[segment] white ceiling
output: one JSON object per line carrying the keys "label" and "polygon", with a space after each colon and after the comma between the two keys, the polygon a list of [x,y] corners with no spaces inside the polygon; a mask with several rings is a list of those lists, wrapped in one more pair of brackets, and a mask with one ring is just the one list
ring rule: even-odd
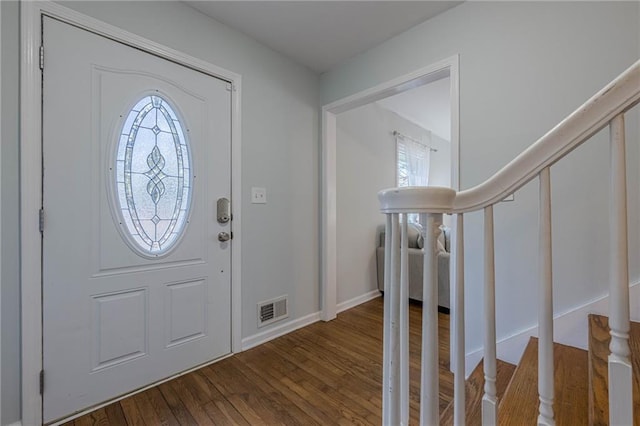
{"label": "white ceiling", "polygon": [[404,118],[430,131],[441,138],[450,141],[451,139],[451,130],[450,113],[451,109],[450,98],[450,78],[447,77],[378,101],[377,104],[386,109],[394,112]]}
{"label": "white ceiling", "polygon": [[258,40],[262,43],[317,72],[324,72],[343,61],[379,44],[384,41],[463,2],[460,1],[326,1],[313,0],[299,1],[193,1],[187,0],[188,4],[207,15]]}

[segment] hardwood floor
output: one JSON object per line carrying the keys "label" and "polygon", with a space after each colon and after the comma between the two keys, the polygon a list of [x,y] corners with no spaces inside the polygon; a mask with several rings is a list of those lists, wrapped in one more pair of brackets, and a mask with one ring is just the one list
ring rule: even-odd
{"label": "hardwood floor", "polygon": [[[337,319],[327,323],[319,322],[171,381],[107,406],[65,424],[66,426],[97,425],[311,425],[381,425],[382,337],[383,298],[379,298],[337,315]],[[410,406],[412,423],[418,423],[419,417],[421,306],[412,303],[410,307]],[[439,313],[440,399],[441,412],[447,407],[453,396],[453,376],[449,371],[449,315]]]}
{"label": "hardwood floor", "polygon": [[[588,354],[585,350],[560,344],[554,342],[554,403],[555,425],[562,426],[588,425]],[[538,407],[538,339],[532,337],[528,344],[505,392],[505,397],[499,402],[499,426],[524,426],[529,425],[533,426],[537,425]]]}
{"label": "hardwood floor", "polygon": [[[481,426],[481,407],[485,381],[483,369],[483,360],[476,367],[466,381],[465,391],[466,395],[465,414],[466,426]],[[496,384],[498,400],[501,401],[508,386],[515,370],[517,366],[497,359]],[[440,426],[450,426],[454,424],[454,407],[451,403],[440,417]]]}

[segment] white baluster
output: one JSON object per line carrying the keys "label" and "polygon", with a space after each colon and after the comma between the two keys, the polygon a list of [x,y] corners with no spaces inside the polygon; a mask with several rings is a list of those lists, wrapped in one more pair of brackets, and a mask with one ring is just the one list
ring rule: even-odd
{"label": "white baluster", "polygon": [[387,214],[385,241],[385,281],[384,322],[383,331],[384,335],[383,362],[383,425],[398,425],[400,421],[400,370],[399,366],[400,356],[400,261],[400,252],[399,214]]}
{"label": "white baluster", "polygon": [[385,237],[384,278],[384,290],[383,343],[383,389],[382,402],[383,408],[382,419],[383,425],[387,425],[391,424],[390,396],[391,392],[390,379],[391,329],[391,270],[392,258],[391,254],[392,240],[392,214],[386,214]]}
{"label": "white baluster", "polygon": [[454,389],[454,425],[461,426],[465,424],[465,337],[464,286],[464,249],[463,226],[463,214],[456,214],[456,237],[455,242],[456,276],[455,317],[455,366]]}
{"label": "white baluster", "polygon": [[484,306],[485,325],[484,342],[484,362],[483,360],[485,382],[482,403],[482,425],[497,425],[497,419],[496,369],[497,371],[496,350],[495,300],[495,279],[494,256],[494,235],[493,206],[489,206],[484,209],[484,255],[485,259]]}
{"label": "white baluster", "polygon": [[610,124],[611,152],[611,189],[610,218],[611,237],[610,258],[610,289],[609,322],[611,338],[610,347],[608,380],[609,386],[609,421],[611,426],[633,425],[632,378],[632,368],[630,360],[630,350],[628,341],[630,328],[627,223],[626,176],[624,118],[622,114],[614,118]]}
{"label": "white baluster", "polygon": [[539,316],[538,371],[539,407],[538,425],[555,425],[553,408],[554,392],[553,327],[552,269],[551,212],[551,197],[550,170],[548,166],[540,172],[539,179],[540,188],[539,225],[539,271],[540,275],[539,298]]}
{"label": "white baluster", "polygon": [[438,296],[436,251],[437,237],[442,219],[442,214],[430,214],[421,214],[425,235],[423,275],[423,306],[422,329],[422,354],[421,377],[421,402],[420,425],[437,425],[439,421],[438,352],[438,321],[437,308]]}
{"label": "white baluster", "polygon": [[409,315],[408,266],[408,241],[407,237],[408,233],[408,215],[403,212],[402,217],[401,252],[400,291],[399,307],[400,305],[400,405],[400,424],[405,426],[409,424],[409,338],[408,334],[409,330]]}

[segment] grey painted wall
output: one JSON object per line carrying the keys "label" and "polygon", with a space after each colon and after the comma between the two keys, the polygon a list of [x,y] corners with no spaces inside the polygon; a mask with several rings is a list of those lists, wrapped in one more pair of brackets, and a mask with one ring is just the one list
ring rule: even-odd
{"label": "grey painted wall", "polygon": [[[375,102],[338,115],[337,120],[337,294],[338,303],[345,302],[377,289],[376,255],[375,250],[378,243],[377,228],[384,223],[384,216],[379,213],[378,190],[396,186],[396,144],[392,131],[397,130],[409,136],[423,140],[428,140],[429,132],[421,127],[382,107]],[[431,185],[450,185],[450,143],[434,136],[431,145],[439,150],[432,153],[429,181]]]}
{"label": "grey painted wall", "polygon": [[[325,104],[363,90],[456,54],[460,54],[460,151],[461,189],[467,189],[482,182],[507,163],[640,57],[639,2],[467,2],[407,31],[321,75],[322,100]],[[552,169],[553,195],[554,292],[556,313],[561,313],[605,295],[608,272],[608,133],[606,129]],[[537,182],[532,182],[516,194],[515,202],[498,205],[495,212],[496,234],[496,260],[498,336],[505,337],[536,324],[537,276]],[[638,185],[640,157],[638,151],[638,110],[627,121],[628,148],[629,207],[631,282],[640,281],[640,231]],[[467,302],[482,300],[482,214],[468,214],[465,222]],[[481,348],[481,303],[467,303],[468,352]]]}
{"label": "grey painted wall", "polygon": [[[431,138],[431,147],[437,149],[437,152],[431,152],[431,160],[429,172],[429,186],[436,186],[451,187],[451,141],[446,140],[432,133]],[[448,217],[443,219],[448,221]],[[450,225],[446,221],[445,224]]]}
{"label": "grey painted wall", "polygon": [[[243,338],[257,333],[256,302],[287,293],[290,298],[290,321],[319,311],[318,188],[319,83],[317,74],[295,63],[244,35],[212,20],[181,2],[91,2],[70,2],[65,5],[83,13],[240,74],[243,78],[242,119],[242,183],[243,201],[242,272]],[[2,239],[2,404],[3,425],[19,419],[20,403],[18,246],[18,109],[18,8],[3,1],[2,70]],[[251,205],[249,197],[251,186],[267,187],[269,203],[265,205]]]}

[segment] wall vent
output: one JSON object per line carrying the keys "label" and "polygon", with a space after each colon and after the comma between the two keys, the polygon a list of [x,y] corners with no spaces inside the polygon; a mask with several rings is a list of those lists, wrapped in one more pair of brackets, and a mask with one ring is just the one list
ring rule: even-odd
{"label": "wall vent", "polygon": [[257,304],[258,312],[258,328],[272,323],[288,317],[288,296],[285,295],[280,297],[266,301],[261,302]]}

